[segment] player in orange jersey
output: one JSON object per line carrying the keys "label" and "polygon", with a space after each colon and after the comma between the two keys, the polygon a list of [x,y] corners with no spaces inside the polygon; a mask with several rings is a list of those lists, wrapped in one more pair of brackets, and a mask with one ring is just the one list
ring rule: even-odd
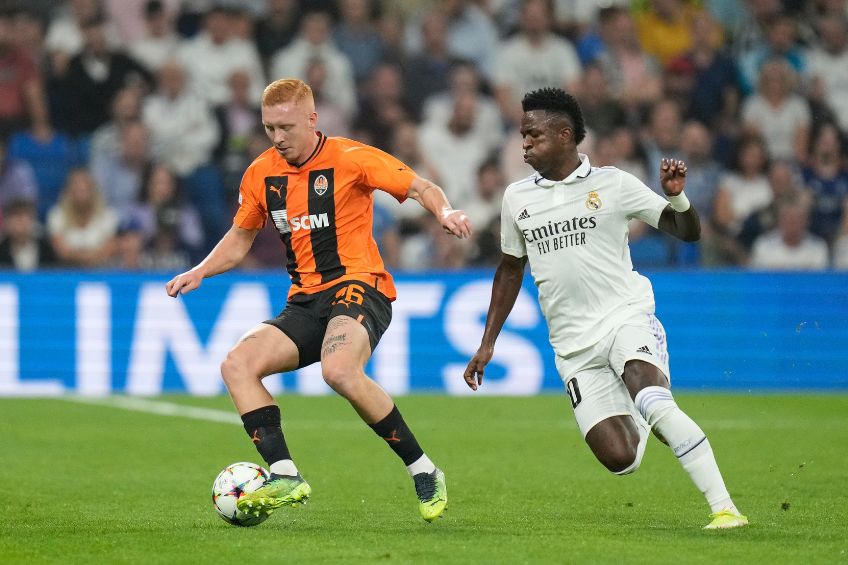
{"label": "player in orange jersey", "polygon": [[326,136],[316,129],[317,117],[311,88],[301,80],[287,79],[273,82],[263,92],[262,119],[267,134],[273,145],[253,162],[244,173],[234,225],[202,262],[168,282],[165,290],[172,297],[198,289],[203,279],[232,269],[246,256],[256,235],[270,218],[285,246],[288,272],[293,281],[286,306],[278,317],[258,325],[241,338],[221,366],[222,376],[249,435],[273,474],[263,487],[239,499],[239,509],[256,515],[269,513],[278,507],[306,502],[312,490],[297,471],[283,436],[279,407],[262,383],[263,377],[320,362],[325,382],[350,402],[359,415],[402,460],[414,480],[421,516],[429,522],[440,516],[448,505],[444,474],[425,454],[388,394],[364,374],[364,367],[390,321],[395,289],[372,236],[373,190],[385,190],[401,202],[410,197],[432,213],[448,233],[463,239],[471,236],[471,227],[464,212],[453,209],[439,186],[415,174],[404,163],[375,148],[348,139]]}

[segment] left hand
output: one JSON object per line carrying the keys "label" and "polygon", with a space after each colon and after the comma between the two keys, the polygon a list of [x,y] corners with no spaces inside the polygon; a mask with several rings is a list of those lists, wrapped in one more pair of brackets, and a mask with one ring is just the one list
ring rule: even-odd
{"label": "left hand", "polygon": [[680,194],[683,190],[685,185],[687,168],[685,163],[681,160],[663,158],[661,162],[660,173],[660,179],[662,188],[666,196],[675,196]]}
{"label": "left hand", "polygon": [[465,213],[461,210],[446,209],[442,213],[439,219],[444,231],[462,239],[470,237],[472,232],[470,222]]}

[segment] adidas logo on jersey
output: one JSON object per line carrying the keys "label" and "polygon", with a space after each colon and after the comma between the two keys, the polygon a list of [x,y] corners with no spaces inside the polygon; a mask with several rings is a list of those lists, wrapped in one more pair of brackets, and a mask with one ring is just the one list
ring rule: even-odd
{"label": "adidas logo on jersey", "polygon": [[646,345],[637,349],[637,352],[642,353],[649,354],[647,355],[652,355],[652,354],[647,345]]}
{"label": "adidas logo on jersey", "polygon": [[526,208],[518,215],[517,220],[525,220],[530,218],[530,216]]}

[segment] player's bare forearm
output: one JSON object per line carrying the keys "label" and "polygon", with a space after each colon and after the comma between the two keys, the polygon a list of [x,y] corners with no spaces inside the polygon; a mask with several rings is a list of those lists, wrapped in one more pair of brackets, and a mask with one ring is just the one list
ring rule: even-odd
{"label": "player's bare forearm", "polygon": [[463,376],[466,383],[471,389],[476,391],[483,381],[485,368],[492,358],[494,353],[494,345],[506,319],[513,307],[521,287],[526,257],[519,258],[502,253],[501,262],[495,274],[490,304],[481,345],[478,350],[469,362]]}
{"label": "player's bare forearm", "polygon": [[662,212],[658,223],[658,229],[687,242],[699,241],[701,230],[699,216],[683,193],[686,181],[687,167],[684,161],[673,159],[661,159],[659,175],[662,189],[670,203]]}
{"label": "player's bare forearm", "polygon": [[435,216],[446,232],[450,233],[460,238],[471,237],[471,226],[466,215],[460,210],[453,209],[444,192],[440,187],[431,181],[416,176],[411,183],[407,193],[408,197],[413,199]]}
{"label": "player's bare forearm", "polygon": [[658,229],[686,242],[694,242],[700,240],[701,229],[700,220],[695,208],[691,206],[684,212],[677,212],[669,205],[662,211],[658,224]]}
{"label": "player's bare forearm", "polygon": [[492,293],[483,336],[480,347],[494,348],[495,342],[505,322],[515,303],[522,284],[525,265],[527,260],[526,256],[519,258],[506,254],[502,254],[501,261],[496,271],[493,282]]}
{"label": "player's bare forearm", "polygon": [[240,263],[247,254],[251,247],[258,231],[241,228],[234,224],[202,262],[190,270],[175,277],[166,284],[166,291],[169,296],[175,297],[181,293],[185,294],[199,287],[203,279],[228,271]]}

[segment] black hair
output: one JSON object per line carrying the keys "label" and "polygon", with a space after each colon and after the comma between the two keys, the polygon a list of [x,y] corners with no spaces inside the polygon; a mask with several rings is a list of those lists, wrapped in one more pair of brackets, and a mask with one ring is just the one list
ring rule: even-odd
{"label": "black hair", "polygon": [[546,87],[527,93],[522,100],[522,108],[524,112],[536,110],[543,110],[553,113],[567,116],[571,122],[575,144],[581,143],[585,137],[586,131],[582,111],[576,99],[571,95],[559,88]]}

